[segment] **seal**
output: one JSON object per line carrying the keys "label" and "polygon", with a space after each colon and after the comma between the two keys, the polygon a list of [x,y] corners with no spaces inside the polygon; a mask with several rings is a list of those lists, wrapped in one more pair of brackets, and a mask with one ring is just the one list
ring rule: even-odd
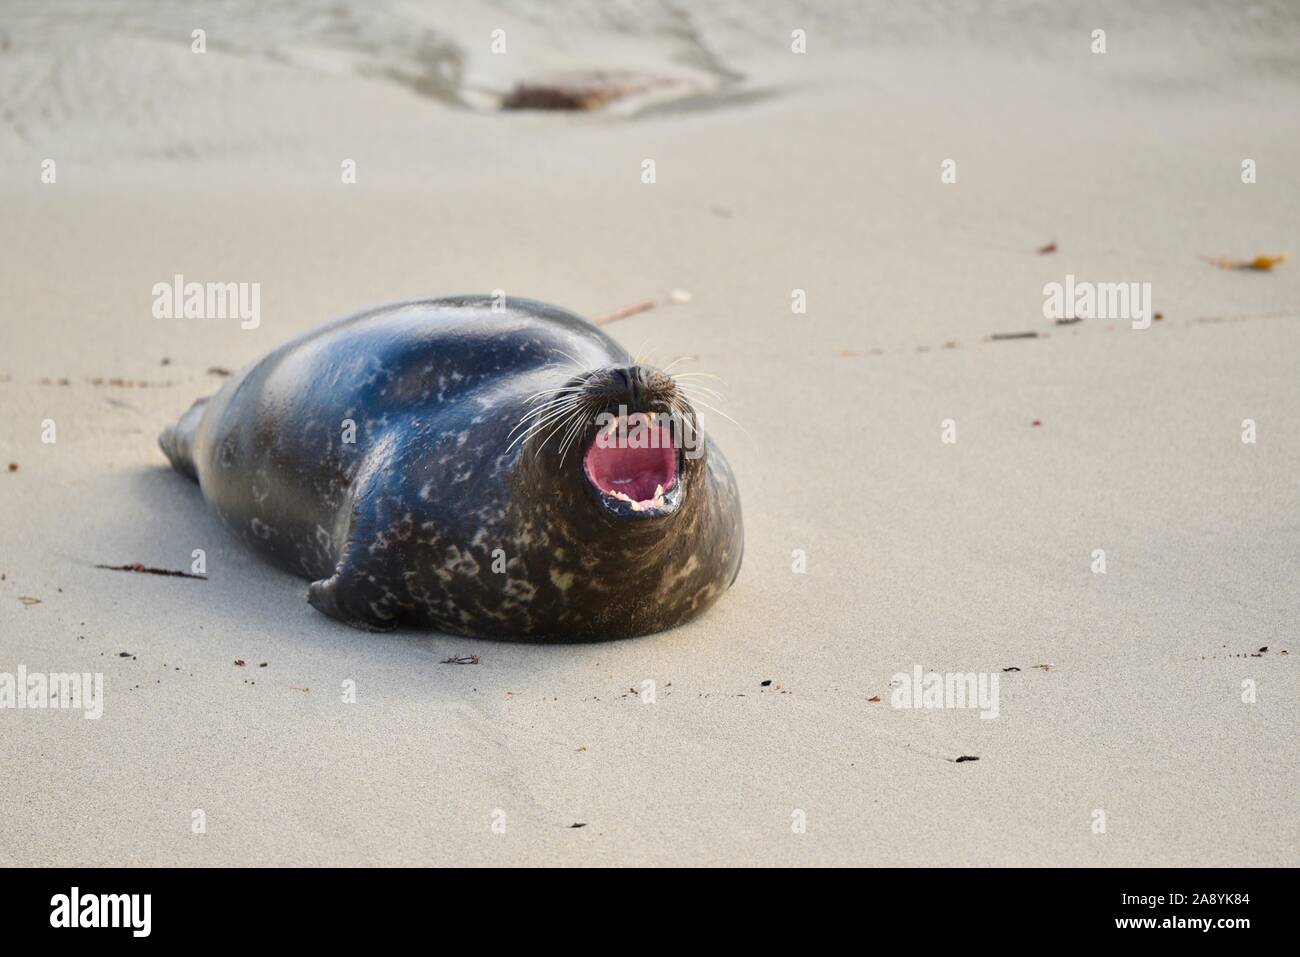
{"label": "seal", "polygon": [[701,431],[689,378],[636,363],[614,339],[574,313],[530,299],[463,296],[389,304],[329,323],[287,343],[230,379],[216,395],[200,400],[158,439],[175,470],[196,481],[226,526],[255,551],[310,581],[307,600],[319,611],[355,627],[384,631],[401,624],[478,637],[571,641],[632,637],[678,626],[706,611],[735,580],[742,560],[743,528],[736,480],[722,453]]}

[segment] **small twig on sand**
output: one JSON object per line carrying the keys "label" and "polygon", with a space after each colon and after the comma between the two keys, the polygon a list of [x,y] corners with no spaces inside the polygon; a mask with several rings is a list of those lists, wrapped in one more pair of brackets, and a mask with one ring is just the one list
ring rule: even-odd
{"label": "small twig on sand", "polygon": [[645,300],[645,301],[619,309],[607,314],[593,319],[592,322],[597,325],[604,325],[654,308],[657,304],[655,300]]}
{"label": "small twig on sand", "polygon": [[454,656],[441,661],[442,664],[467,665],[476,665],[480,663],[480,657],[477,655],[466,655],[464,656]]}
{"label": "small twig on sand", "polygon": [[1007,333],[995,333],[990,336],[993,341],[1035,338],[1039,338],[1039,333],[1034,330],[1029,332]]}
{"label": "small twig on sand", "polygon": [[101,569],[140,573],[174,577],[179,577],[202,580],[207,580],[207,576],[194,574],[188,572],[150,567],[138,563],[117,566],[98,564],[93,567]]}

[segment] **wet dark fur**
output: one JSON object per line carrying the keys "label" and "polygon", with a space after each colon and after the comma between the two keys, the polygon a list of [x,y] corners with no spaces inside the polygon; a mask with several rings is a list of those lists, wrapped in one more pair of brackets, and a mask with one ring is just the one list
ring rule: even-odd
{"label": "wet dark fur", "polygon": [[[671,516],[621,521],[602,509],[582,474],[582,454],[594,424],[561,463],[557,437],[542,445],[547,429],[509,450],[512,430],[535,401],[527,397],[589,372],[588,394],[604,406],[657,411],[676,388],[669,377],[640,370],[617,342],[578,316],[538,302],[511,298],[496,312],[489,297],[460,297],[389,305],[332,323],[284,345],[199,402],[159,439],[176,470],[196,480],[230,531],[280,566],[311,581],[307,599],[317,608],[354,626],[377,629],[409,624],[475,636],[570,640],[627,637],[677,626],[706,610],[738,574],[744,540],[736,484],[722,454],[705,439],[705,455],[684,460],[682,504]],[[355,421],[355,445],[342,442],[344,420]],[[495,549],[505,552],[505,574],[492,571]]]}

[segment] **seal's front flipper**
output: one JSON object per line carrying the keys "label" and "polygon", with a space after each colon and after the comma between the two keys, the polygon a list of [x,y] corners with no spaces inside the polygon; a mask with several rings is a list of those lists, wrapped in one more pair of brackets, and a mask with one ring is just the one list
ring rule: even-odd
{"label": "seal's front flipper", "polygon": [[312,583],[308,590],[308,602],[323,613],[350,626],[371,631],[388,631],[397,626],[409,607],[400,594],[405,570],[400,549],[372,547],[372,543],[385,542],[393,537],[397,516],[392,514],[392,496],[385,486],[391,463],[371,458],[367,472],[355,480],[348,497],[349,526],[337,536],[344,544],[335,558],[333,574]]}
{"label": "seal's front flipper", "polygon": [[373,589],[373,585],[353,580],[337,573],[329,578],[316,581],[309,586],[307,596],[309,604],[327,615],[352,627],[374,632],[389,631],[397,626],[398,618],[395,613],[390,614],[384,606],[387,602],[381,593],[379,602],[368,601],[365,596],[366,588]]}
{"label": "seal's front flipper", "polygon": [[194,403],[175,425],[166,427],[159,436],[159,445],[175,470],[194,481],[198,481],[197,471],[193,459],[193,447],[194,437],[202,418],[208,399],[203,397]]}

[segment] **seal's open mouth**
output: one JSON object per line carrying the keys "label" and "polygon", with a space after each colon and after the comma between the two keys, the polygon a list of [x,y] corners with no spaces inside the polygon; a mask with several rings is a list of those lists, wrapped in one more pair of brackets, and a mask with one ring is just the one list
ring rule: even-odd
{"label": "seal's open mouth", "polygon": [[602,505],[618,517],[653,517],[674,511],[681,499],[680,456],[668,428],[641,429],[639,434],[626,427],[627,419],[619,418],[616,425],[595,436],[584,457],[584,470]]}

